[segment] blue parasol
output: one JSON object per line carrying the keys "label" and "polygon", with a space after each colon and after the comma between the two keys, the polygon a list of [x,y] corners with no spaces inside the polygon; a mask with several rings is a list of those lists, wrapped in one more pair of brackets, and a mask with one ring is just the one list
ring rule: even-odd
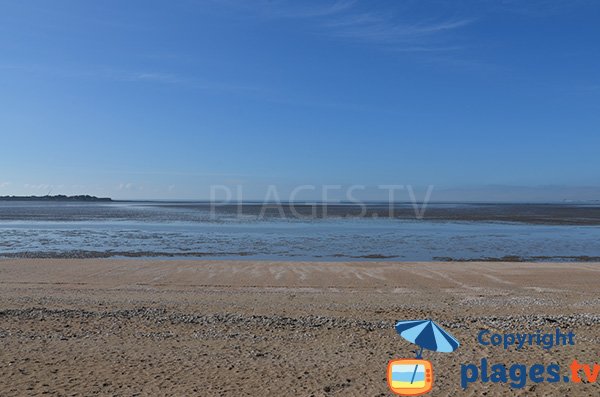
{"label": "blue parasol", "polygon": [[[459,342],[452,336],[431,320],[414,320],[410,321],[400,321],[394,326],[400,336],[412,343],[417,345],[421,348],[417,353],[417,359],[422,359],[422,352],[424,348],[432,351],[448,353],[453,351],[459,346]],[[411,382],[413,384],[418,365],[415,368]]]}

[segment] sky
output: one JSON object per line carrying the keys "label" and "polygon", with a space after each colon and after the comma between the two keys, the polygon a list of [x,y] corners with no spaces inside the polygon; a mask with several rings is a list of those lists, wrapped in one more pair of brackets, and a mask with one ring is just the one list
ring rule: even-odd
{"label": "sky", "polygon": [[326,185],[365,185],[365,198],[381,199],[380,185],[410,185],[422,190],[433,185],[432,199],[479,200],[584,200],[600,198],[600,2],[573,0],[492,1],[370,0],[270,1],[214,0],[148,1],[35,1],[0,0],[0,195],[89,194],[124,199],[207,199],[211,185],[241,186],[245,199],[260,199],[270,184],[284,197],[296,186],[312,184],[316,195]]}

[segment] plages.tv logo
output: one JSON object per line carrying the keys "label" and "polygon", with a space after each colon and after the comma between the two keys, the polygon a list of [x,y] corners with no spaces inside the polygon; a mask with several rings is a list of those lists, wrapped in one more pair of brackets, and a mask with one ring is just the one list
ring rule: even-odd
{"label": "plages.tv logo", "polygon": [[425,394],[432,390],[434,379],[433,365],[429,361],[422,359],[423,349],[446,353],[453,352],[460,344],[455,338],[431,320],[410,320],[408,321],[399,321],[395,326],[397,333],[403,338],[419,347],[415,359],[396,359],[389,361],[387,369],[387,380],[390,390],[399,396],[415,396]]}

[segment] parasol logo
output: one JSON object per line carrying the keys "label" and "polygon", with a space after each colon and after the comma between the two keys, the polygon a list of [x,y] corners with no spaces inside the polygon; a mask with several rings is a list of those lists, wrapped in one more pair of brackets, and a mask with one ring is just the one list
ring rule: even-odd
{"label": "parasol logo", "polygon": [[434,379],[433,365],[422,358],[423,350],[448,353],[454,351],[460,344],[455,338],[431,320],[410,320],[408,321],[399,321],[395,326],[396,332],[403,338],[419,347],[415,359],[397,359],[389,361],[387,369],[387,380],[390,390],[396,394],[403,396],[415,396],[425,394],[432,390]]}

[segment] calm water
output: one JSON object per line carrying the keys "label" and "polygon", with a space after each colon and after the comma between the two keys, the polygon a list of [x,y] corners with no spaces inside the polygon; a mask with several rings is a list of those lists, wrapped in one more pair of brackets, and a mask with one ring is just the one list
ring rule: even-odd
{"label": "calm water", "polygon": [[365,209],[352,205],[339,205],[324,207],[301,206],[280,208],[247,203],[242,206],[218,206],[213,213],[207,203],[130,202],[93,203],[0,202],[0,257],[185,257],[308,260],[408,260],[513,258],[532,260],[587,260],[600,258],[600,209],[598,205],[530,204],[429,204],[421,220],[415,218],[414,209],[410,204],[395,204],[391,215],[388,204],[371,203]]}

